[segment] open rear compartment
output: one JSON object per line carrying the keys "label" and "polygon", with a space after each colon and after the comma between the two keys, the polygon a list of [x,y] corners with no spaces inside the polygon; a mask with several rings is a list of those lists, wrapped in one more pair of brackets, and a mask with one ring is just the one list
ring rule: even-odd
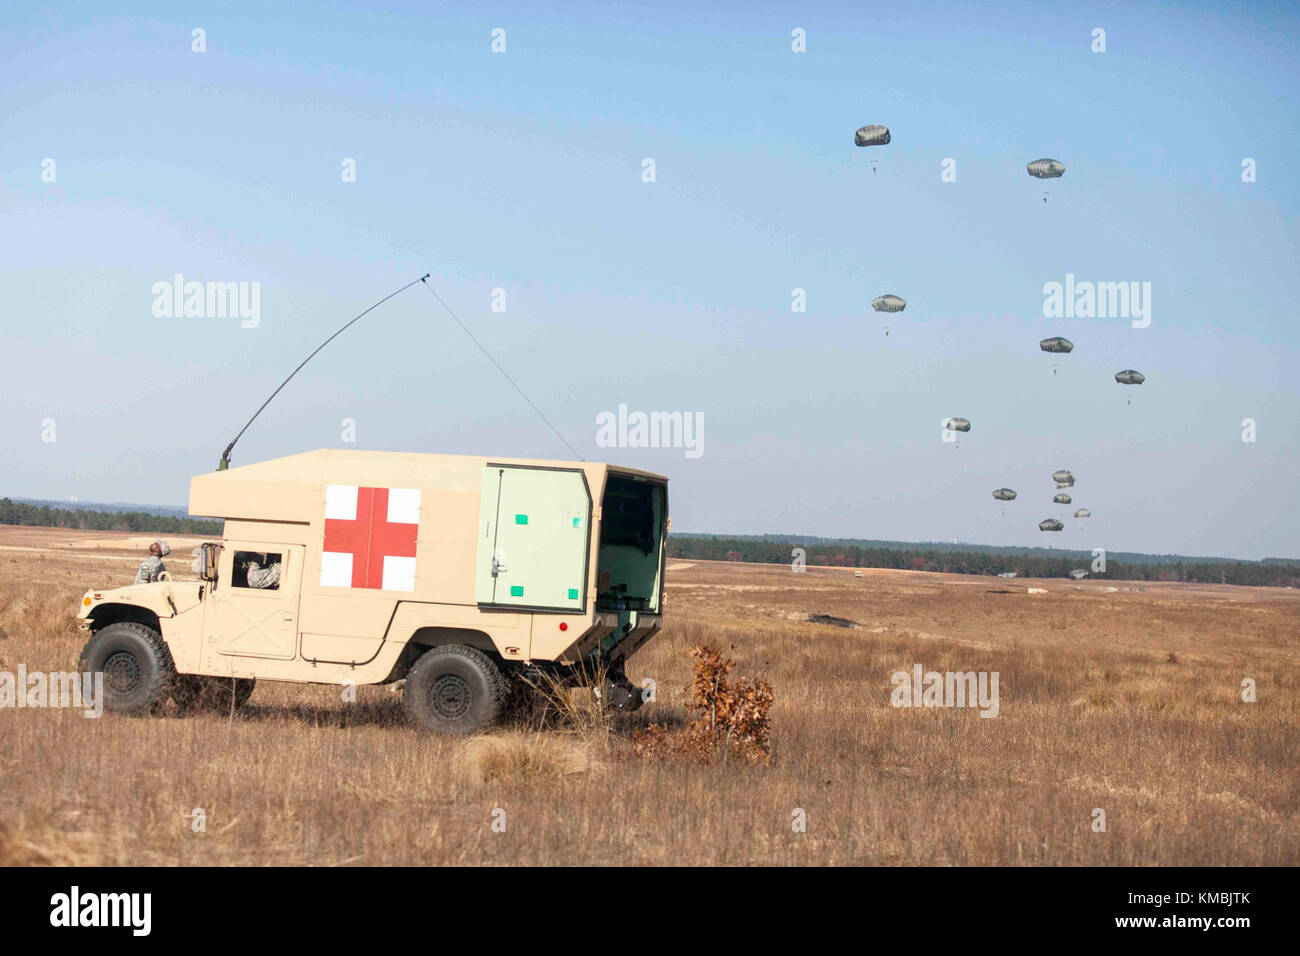
{"label": "open rear compartment", "polygon": [[623,474],[611,471],[608,476],[601,505],[601,526],[598,559],[597,609],[601,611],[632,611],[656,614],[660,612],[667,517],[666,484],[642,476]]}

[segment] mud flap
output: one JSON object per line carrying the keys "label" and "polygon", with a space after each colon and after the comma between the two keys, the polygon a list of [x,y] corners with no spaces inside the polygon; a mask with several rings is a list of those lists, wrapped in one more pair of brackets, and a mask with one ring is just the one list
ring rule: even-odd
{"label": "mud flap", "polygon": [[619,712],[634,712],[641,707],[643,700],[641,692],[626,676],[621,667],[616,670],[612,669],[606,675],[602,690],[602,698],[606,707]]}

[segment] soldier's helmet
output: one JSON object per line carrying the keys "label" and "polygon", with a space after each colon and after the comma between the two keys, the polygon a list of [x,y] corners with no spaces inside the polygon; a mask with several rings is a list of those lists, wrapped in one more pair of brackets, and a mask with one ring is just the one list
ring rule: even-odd
{"label": "soldier's helmet", "polygon": [[164,557],[170,554],[171,550],[167,542],[161,539],[157,539],[155,542],[159,548],[159,555]]}

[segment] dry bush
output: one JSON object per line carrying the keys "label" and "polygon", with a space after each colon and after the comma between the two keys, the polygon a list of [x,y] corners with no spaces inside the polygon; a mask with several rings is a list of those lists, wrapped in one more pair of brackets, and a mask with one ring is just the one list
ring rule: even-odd
{"label": "dry bush", "polygon": [[687,708],[694,717],[683,731],[672,731],[663,723],[652,724],[633,735],[633,752],[640,756],[656,757],[674,755],[701,761],[734,757],[753,763],[766,764],[770,762],[770,709],[775,698],[769,682],[744,678],[728,679],[735,662],[712,647],[696,646],[689,651],[695,661]]}
{"label": "dry bush", "polygon": [[559,779],[596,770],[599,765],[592,755],[590,746],[575,735],[550,732],[519,732],[515,731],[474,737],[466,741],[456,759],[458,768],[465,779],[475,786],[490,782],[513,784],[528,784],[550,779]]}
{"label": "dry bush", "polygon": [[533,691],[532,712],[528,715],[535,729],[560,728],[591,738],[608,737],[612,731],[612,714],[603,704],[597,690],[603,687],[607,672],[606,665],[582,660],[567,681],[551,671],[542,671],[532,678],[521,678],[522,684]]}

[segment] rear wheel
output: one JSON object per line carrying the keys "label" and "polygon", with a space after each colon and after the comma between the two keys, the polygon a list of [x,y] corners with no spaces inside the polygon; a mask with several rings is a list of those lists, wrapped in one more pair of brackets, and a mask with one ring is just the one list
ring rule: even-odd
{"label": "rear wheel", "polygon": [[404,706],[411,719],[422,728],[443,733],[466,734],[481,730],[496,722],[503,710],[509,693],[508,680],[489,656],[478,649],[464,645],[445,645],[430,650],[417,660],[408,673],[404,689]]}
{"label": "rear wheel", "polygon": [[170,652],[158,631],[144,624],[133,622],[118,622],[106,626],[93,635],[82,651],[79,666],[83,673],[103,673],[103,706],[107,711],[132,715],[142,715],[157,711],[172,694],[177,682],[177,676]]}

